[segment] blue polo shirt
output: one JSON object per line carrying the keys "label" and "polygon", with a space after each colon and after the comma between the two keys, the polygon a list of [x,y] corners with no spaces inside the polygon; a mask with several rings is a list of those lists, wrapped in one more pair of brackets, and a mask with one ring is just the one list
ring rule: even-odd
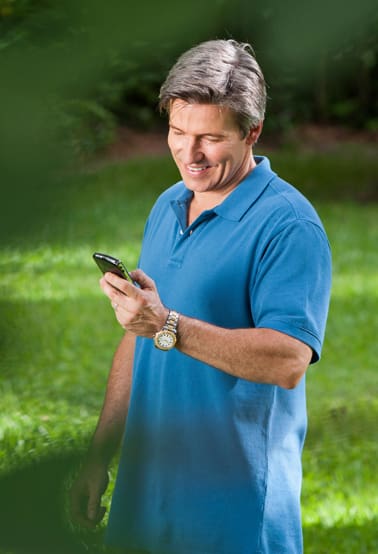
{"label": "blue polo shirt", "polygon": [[[296,554],[303,552],[300,514],[301,454],[306,428],[305,378],[291,391],[278,386],[251,382],[230,375],[175,350],[163,353],[155,348],[151,339],[137,338],[131,397],[119,467],[108,525],[107,542],[134,552],[168,554]],[[257,166],[220,205],[203,213],[187,228],[187,210],[192,194],[181,181],[159,196],[147,222],[139,266],[155,280],[163,303],[178,312],[226,328],[271,328],[293,336],[313,348],[313,363],[320,357],[329,301],[331,265],[329,245],[322,225],[313,207],[297,190],[277,176],[271,169],[267,158],[256,157]]]}

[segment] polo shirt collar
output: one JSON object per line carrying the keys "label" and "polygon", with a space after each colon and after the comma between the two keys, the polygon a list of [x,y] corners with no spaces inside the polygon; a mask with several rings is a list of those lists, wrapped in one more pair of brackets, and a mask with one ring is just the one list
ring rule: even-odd
{"label": "polo shirt collar", "polygon": [[[201,215],[208,218],[212,214],[216,214],[225,219],[233,221],[240,221],[243,216],[262,193],[268,184],[276,174],[271,169],[269,159],[264,156],[253,156],[257,165],[240,183],[222,203],[210,210],[208,210]],[[181,225],[181,229],[185,229],[188,203],[194,194],[185,187],[183,193],[175,200],[171,201],[171,204]]]}
{"label": "polo shirt collar", "polygon": [[214,208],[214,212],[225,219],[233,221],[240,221],[247,211],[263,192],[268,184],[276,175],[271,169],[269,159],[264,156],[253,156],[256,163],[255,168],[249,173],[223,202]]}

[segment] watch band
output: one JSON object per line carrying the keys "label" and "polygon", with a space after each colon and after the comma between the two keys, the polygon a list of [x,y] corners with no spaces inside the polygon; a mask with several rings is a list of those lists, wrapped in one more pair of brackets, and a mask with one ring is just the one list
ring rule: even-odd
{"label": "watch band", "polygon": [[167,329],[173,332],[177,335],[177,327],[178,325],[179,315],[176,311],[170,310],[169,311],[165,325],[164,324],[163,329]]}
{"label": "watch band", "polygon": [[156,333],[154,337],[154,345],[159,349],[165,351],[173,349],[175,347],[177,340],[177,330],[179,318],[179,314],[170,309],[165,323],[161,330]]}

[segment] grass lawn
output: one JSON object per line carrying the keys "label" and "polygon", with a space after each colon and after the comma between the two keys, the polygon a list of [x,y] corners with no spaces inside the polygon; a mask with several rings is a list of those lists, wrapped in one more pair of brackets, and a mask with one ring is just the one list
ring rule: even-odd
{"label": "grass lawn", "polygon": [[[53,217],[46,217],[34,234],[3,248],[1,254],[0,291],[1,312],[0,325],[1,348],[0,375],[1,410],[0,415],[0,554],[62,554],[106,552],[101,545],[101,532],[81,533],[65,522],[63,505],[65,478],[76,465],[94,427],[101,404],[112,353],[122,333],[105,298],[98,287],[99,271],[91,259],[92,251],[105,251],[121,257],[131,270],[136,267],[145,218],[157,195],[178,177],[170,159],[158,158],[111,165],[71,176],[65,184],[64,201]],[[355,204],[351,200],[354,188],[371,191],[373,174],[378,169],[373,157],[360,155],[352,159],[341,150],[331,157],[297,153],[271,154],[275,169],[310,196],[323,219],[333,249],[334,265],[333,293],[326,340],[322,360],[307,372],[309,429],[304,455],[303,517],[306,554],[372,554],[378,551],[377,527],[378,523],[377,435],[378,397],[377,363],[378,263],[378,208],[376,203]]]}

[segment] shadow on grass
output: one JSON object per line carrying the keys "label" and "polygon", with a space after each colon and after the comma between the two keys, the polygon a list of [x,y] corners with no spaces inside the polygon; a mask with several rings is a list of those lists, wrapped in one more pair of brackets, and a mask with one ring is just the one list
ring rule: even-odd
{"label": "shadow on grass", "polygon": [[[68,476],[76,465],[79,457],[76,453],[61,453],[17,469],[0,479],[1,502],[0,515],[0,550],[14,554],[99,554],[103,552],[101,532],[85,533],[74,533],[68,523],[65,507],[65,488]],[[377,521],[369,521],[361,525],[353,525],[329,527],[325,525],[312,525],[304,528],[305,554],[348,554],[355,552],[361,554],[372,554],[378,551]]]}
{"label": "shadow on grass", "polygon": [[18,468],[0,477],[0,495],[1,499],[0,516],[0,552],[4,550],[13,554],[84,554],[102,552],[101,545],[101,532],[84,532],[74,531],[69,521],[67,510],[67,480],[79,461],[79,455],[75,453],[60,453]]}

